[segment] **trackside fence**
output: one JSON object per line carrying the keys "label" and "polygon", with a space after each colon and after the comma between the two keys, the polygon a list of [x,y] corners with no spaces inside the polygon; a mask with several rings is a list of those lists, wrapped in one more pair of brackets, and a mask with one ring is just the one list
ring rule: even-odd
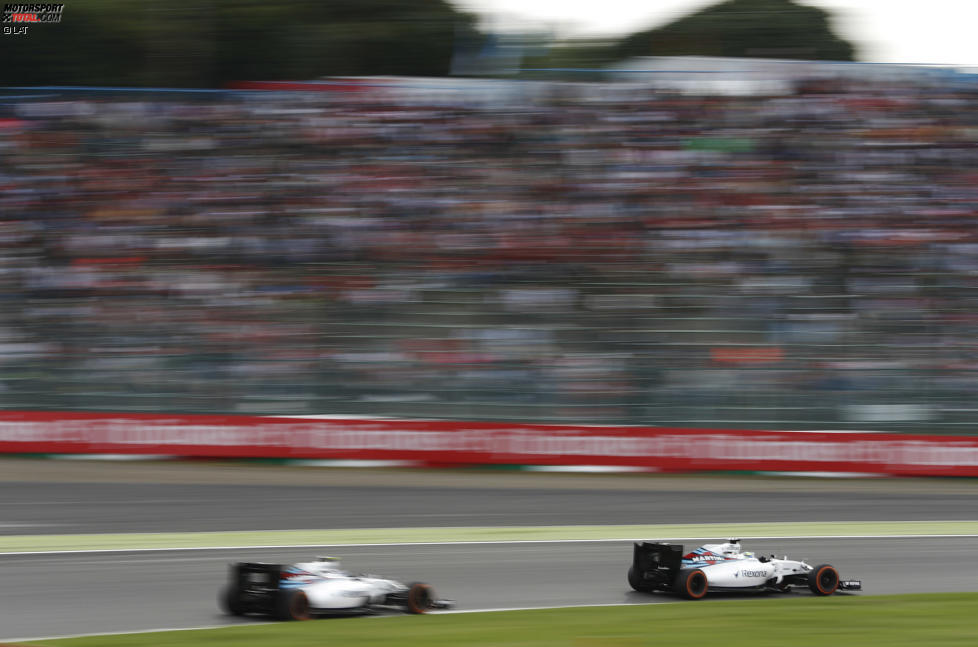
{"label": "trackside fence", "polygon": [[473,421],[262,417],[237,415],[166,415],[125,413],[0,411],[0,454],[138,454],[189,457],[367,460],[393,460],[445,466],[486,465],[609,466],[640,468],[655,471],[806,471],[913,476],[978,476],[978,437],[919,435],[846,431],[791,431],[609,426],[522,424]]}

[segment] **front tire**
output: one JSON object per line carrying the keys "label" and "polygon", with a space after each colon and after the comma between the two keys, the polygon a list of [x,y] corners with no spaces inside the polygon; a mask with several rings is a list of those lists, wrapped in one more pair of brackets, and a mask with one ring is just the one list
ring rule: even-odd
{"label": "front tire", "polygon": [[810,589],[815,595],[826,596],[833,594],[838,589],[839,583],[839,574],[833,566],[826,564],[822,564],[817,566],[808,573],[808,585]]}
{"label": "front tire", "polygon": [[300,590],[281,591],[276,604],[276,618],[282,620],[291,620],[302,621],[311,619],[311,612],[308,599],[304,592]]}
{"label": "front tire", "polygon": [[435,597],[433,588],[429,584],[418,582],[411,584],[407,593],[406,602],[406,608],[409,613],[416,614],[422,614],[426,613],[432,608]]}
{"label": "front tire", "polygon": [[704,598],[708,591],[708,581],[705,573],[700,569],[683,569],[677,575],[674,585],[674,591],[683,598],[693,600],[698,600]]}

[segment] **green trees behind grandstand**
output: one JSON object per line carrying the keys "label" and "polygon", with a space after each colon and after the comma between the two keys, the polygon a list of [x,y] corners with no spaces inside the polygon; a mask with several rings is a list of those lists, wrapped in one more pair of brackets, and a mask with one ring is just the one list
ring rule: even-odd
{"label": "green trees behind grandstand", "polygon": [[525,59],[523,67],[532,70],[605,67],[626,59],[644,56],[702,56],[854,61],[854,47],[831,31],[830,14],[818,8],[797,4],[791,0],[726,0],[658,27],[635,32],[617,41],[596,39],[569,41],[549,49],[546,56]]}
{"label": "green trees behind grandstand", "polygon": [[[449,74],[456,54],[479,57],[493,50],[492,40],[477,30],[477,16],[460,11],[447,0],[172,0],[168,2],[132,2],[128,0],[90,0],[66,3],[61,23],[31,25],[27,34],[0,37],[0,85],[84,85],[212,88],[234,80],[302,80],[333,75],[392,75],[441,76]],[[728,0],[656,29],[638,32],[616,42],[571,41],[558,47],[523,50],[525,68],[598,67],[627,57],[652,55],[697,55],[852,60],[854,48],[831,32],[826,12],[786,0]]]}
{"label": "green trees behind grandstand", "polygon": [[0,75],[2,85],[117,85],[183,87],[217,87],[228,81],[267,79],[310,79],[326,75],[447,75],[458,36],[476,36],[475,17],[457,10],[445,0],[332,0],[324,2],[305,0],[172,0],[168,2],[132,2],[124,0],[88,0],[66,4],[61,24],[32,26],[25,36],[8,35],[0,39],[0,58],[6,62]]}
{"label": "green trees behind grandstand", "polygon": [[798,4],[789,0],[727,0],[658,28],[633,34],[615,46],[615,58],[640,56],[684,55],[853,61],[853,46],[832,33],[827,12],[817,8]]}

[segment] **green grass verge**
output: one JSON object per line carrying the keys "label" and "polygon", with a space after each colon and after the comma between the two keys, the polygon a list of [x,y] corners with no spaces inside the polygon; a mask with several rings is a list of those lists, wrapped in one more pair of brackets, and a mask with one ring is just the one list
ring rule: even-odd
{"label": "green grass verge", "polygon": [[108,550],[321,545],[496,541],[609,540],[748,537],[794,537],[940,535],[978,535],[978,521],[906,521],[902,522],[827,522],[695,524],[594,526],[400,528],[223,532],[39,535],[10,535],[0,537],[0,553],[39,551]]}
{"label": "green grass verge", "polygon": [[975,645],[978,593],[883,596],[809,597],[740,600],[732,599],[672,604],[371,618],[330,619],[303,623],[287,623],[214,629],[51,640],[32,644],[71,647],[206,647],[230,645],[237,647],[352,645],[359,647],[431,647],[464,645],[468,647],[661,647],[701,647],[708,644],[729,647],[824,647],[828,645],[857,645],[861,647],[890,647],[930,645],[971,647]]}

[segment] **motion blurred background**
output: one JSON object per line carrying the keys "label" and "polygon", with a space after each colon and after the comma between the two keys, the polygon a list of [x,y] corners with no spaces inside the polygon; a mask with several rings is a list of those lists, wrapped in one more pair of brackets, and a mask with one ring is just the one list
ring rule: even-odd
{"label": "motion blurred background", "polygon": [[961,67],[860,63],[858,45],[839,37],[826,10],[786,0],[734,0],[703,8],[660,26],[615,37],[563,38],[539,24],[497,31],[486,17],[438,0],[88,2],[66,2],[62,21],[0,40],[0,207],[0,409],[351,415],[778,429],[852,429],[968,433],[978,421],[978,212],[978,77]]}

